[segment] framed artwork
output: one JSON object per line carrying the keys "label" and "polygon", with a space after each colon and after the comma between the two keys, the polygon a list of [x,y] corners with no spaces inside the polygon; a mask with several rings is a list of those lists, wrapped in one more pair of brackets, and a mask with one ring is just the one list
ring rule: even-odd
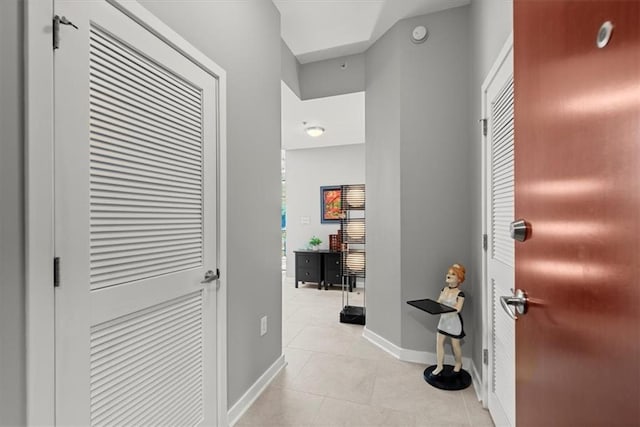
{"label": "framed artwork", "polygon": [[320,188],[321,204],[321,223],[337,223],[340,221],[341,209],[341,186],[323,186]]}

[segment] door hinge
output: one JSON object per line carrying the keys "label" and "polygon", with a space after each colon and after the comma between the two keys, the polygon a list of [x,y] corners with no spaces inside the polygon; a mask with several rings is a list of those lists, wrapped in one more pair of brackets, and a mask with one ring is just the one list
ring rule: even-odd
{"label": "door hinge", "polygon": [[488,133],[488,120],[485,118],[480,120],[482,123],[482,130],[483,136],[485,136],[486,137]]}
{"label": "door hinge", "polygon": [[54,287],[59,287],[60,285],[60,259],[59,257],[55,257],[53,261],[54,261],[53,266],[53,281]]}
{"label": "door hinge", "polygon": [[483,364],[488,365],[488,360],[489,356],[488,349],[483,349]]}
{"label": "door hinge", "polygon": [[482,245],[484,250],[486,251],[488,248],[488,236],[487,234],[483,234],[482,241]]}
{"label": "door hinge", "polygon": [[59,15],[55,15],[53,19],[53,28],[52,32],[53,36],[53,48],[54,50],[59,48],[59,40],[60,24],[72,26],[73,28],[78,29],[78,27],[70,21],[64,16],[60,17]]}

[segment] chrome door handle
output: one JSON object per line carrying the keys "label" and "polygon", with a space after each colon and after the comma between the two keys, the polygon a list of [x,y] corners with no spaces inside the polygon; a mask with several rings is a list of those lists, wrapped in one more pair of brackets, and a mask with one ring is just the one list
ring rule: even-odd
{"label": "chrome door handle", "polygon": [[217,268],[215,273],[211,270],[210,270],[205,273],[204,280],[199,283],[203,284],[206,284],[217,280],[220,278],[219,269],[218,270]]}
{"label": "chrome door handle", "polygon": [[[501,296],[500,301],[503,308],[512,319],[517,320],[519,315],[523,315],[527,313],[528,309],[528,298],[527,293],[519,289],[515,291],[513,296]],[[510,306],[514,306],[515,310],[511,310]]]}
{"label": "chrome door handle", "polygon": [[510,223],[510,234],[511,238],[518,241],[523,242],[529,237],[530,233],[530,224],[523,219],[519,219]]}

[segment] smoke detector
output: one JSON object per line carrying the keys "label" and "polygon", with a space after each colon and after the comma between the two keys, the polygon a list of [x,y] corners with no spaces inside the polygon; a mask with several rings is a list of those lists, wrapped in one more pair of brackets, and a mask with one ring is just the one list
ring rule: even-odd
{"label": "smoke detector", "polygon": [[428,37],[428,31],[426,27],[421,25],[420,26],[416,26],[412,31],[411,36],[411,40],[412,42],[417,44],[422,43],[426,41]]}

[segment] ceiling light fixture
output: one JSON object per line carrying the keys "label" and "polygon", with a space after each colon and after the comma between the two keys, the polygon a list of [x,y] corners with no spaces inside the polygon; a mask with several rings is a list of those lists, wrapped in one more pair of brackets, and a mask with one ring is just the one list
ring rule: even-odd
{"label": "ceiling light fixture", "polygon": [[314,137],[318,137],[322,135],[325,131],[325,129],[321,127],[317,126],[311,126],[313,127],[308,127],[304,130],[309,136]]}

